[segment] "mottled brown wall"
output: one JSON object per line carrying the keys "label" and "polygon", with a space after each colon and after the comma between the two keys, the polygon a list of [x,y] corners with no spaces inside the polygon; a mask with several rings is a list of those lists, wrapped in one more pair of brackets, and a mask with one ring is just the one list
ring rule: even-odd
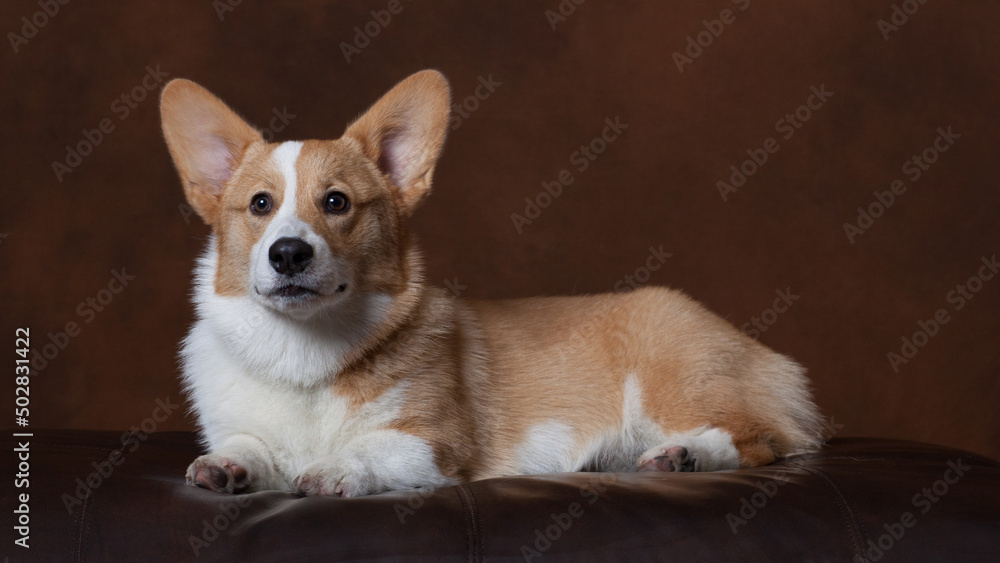
{"label": "mottled brown wall", "polygon": [[[179,397],[175,353],[190,318],[189,272],[208,230],[179,209],[183,197],[159,131],[155,90],[132,109],[113,101],[142,84],[148,66],[201,82],[263,128],[278,110],[295,114],[276,139],[331,138],[393,83],[419,68],[434,67],[447,73],[458,101],[475,94],[481,76],[499,82],[450,136],[436,179],[436,192],[413,222],[427,253],[431,281],[458,283],[464,296],[503,297],[607,291],[645,262],[651,246],[673,254],[649,282],[682,288],[739,326],[765,311],[786,287],[799,298],[760,337],[765,343],[800,360],[811,370],[820,404],[846,435],[878,435],[944,443],[999,456],[1000,279],[989,280],[959,311],[948,292],[978,273],[981,258],[1000,253],[1000,171],[993,147],[997,139],[998,45],[996,2],[930,0],[885,40],[877,22],[892,16],[892,0],[838,2],[753,0],[584,2],[553,30],[544,13],[560,2],[401,2],[402,10],[348,63],[340,47],[389,2],[244,2],[220,19],[212,2],[70,2],[15,51],[3,43],[3,203],[0,207],[0,305],[10,358],[15,326],[31,326],[35,349],[71,321],[81,329],[32,381],[32,427],[125,428],[151,416],[157,399]],[[897,373],[886,357],[940,308],[950,319]],[[851,243],[843,226],[899,178],[907,190]],[[771,137],[773,154],[746,183],[724,200],[715,185]],[[566,168],[574,180],[519,234],[511,218]],[[727,8],[735,20],[680,72],[673,56]],[[939,126],[961,135],[915,182],[903,172],[903,163],[934,143]],[[110,133],[59,182],[51,166],[103,120]],[[574,151],[601,133],[607,118],[629,125],[583,172]],[[834,93],[788,140],[778,120],[808,101],[813,86]],[[15,0],[0,5],[0,31],[17,33],[38,8],[35,0]],[[86,302],[107,287],[116,269],[136,277],[104,310],[91,316]],[[191,429],[191,420],[175,413],[158,428]]]}

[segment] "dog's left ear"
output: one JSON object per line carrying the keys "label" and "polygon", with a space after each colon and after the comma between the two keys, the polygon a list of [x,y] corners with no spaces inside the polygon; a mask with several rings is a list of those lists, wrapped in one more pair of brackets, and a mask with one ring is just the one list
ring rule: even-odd
{"label": "dog's left ear", "polygon": [[430,192],[433,172],[444,143],[449,116],[450,90],[447,80],[439,71],[423,70],[401,81],[372,106],[368,111],[347,128],[344,135],[357,141],[364,152],[390,179],[406,214],[410,215]]}

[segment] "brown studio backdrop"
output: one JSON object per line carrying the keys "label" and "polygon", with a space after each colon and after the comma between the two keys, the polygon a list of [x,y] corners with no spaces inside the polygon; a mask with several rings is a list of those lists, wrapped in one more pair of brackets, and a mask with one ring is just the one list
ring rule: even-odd
{"label": "brown studio backdrop", "polygon": [[[159,131],[156,88],[131,108],[121,96],[141,86],[149,68],[202,83],[262,128],[274,124],[276,139],[331,138],[396,81],[423,67],[440,68],[451,80],[456,103],[480,94],[450,137],[436,175],[435,192],[411,223],[426,252],[430,282],[453,285],[464,297],[493,298],[606,292],[645,263],[652,247],[673,254],[646,282],[680,287],[738,326],[770,309],[780,289],[799,297],[760,334],[763,342],[809,367],[819,404],[843,434],[898,437],[948,444],[1000,457],[999,383],[1000,279],[989,281],[958,311],[948,292],[978,273],[981,258],[1000,252],[998,168],[996,155],[998,36],[987,27],[999,14],[994,2],[926,3],[886,40],[877,22],[893,15],[893,2],[657,1],[585,2],[553,27],[545,14],[560,3],[405,2],[348,63],[342,51],[388,2],[243,3],[219,16],[213,2],[69,3],[24,42],[3,52],[5,145],[0,160],[7,177],[0,214],[3,318],[12,348],[15,327],[30,326],[36,351],[54,334],[66,345],[31,382],[32,427],[122,429],[150,418],[159,399],[180,400],[175,351],[191,320],[190,271],[209,231],[184,211],[181,190]],[[909,188],[852,245],[843,228],[898,178]],[[941,308],[950,318],[897,373],[886,358]],[[939,126],[961,135],[914,183],[902,172],[902,164],[934,143]],[[519,234],[511,219],[566,169],[574,180]],[[724,201],[715,184],[773,137],[767,162]],[[807,101],[814,86],[834,93],[786,140],[775,122]],[[617,117],[629,127],[583,170],[575,152]],[[19,33],[39,8],[33,0],[17,0],[0,6],[3,31]],[[679,72],[673,52],[684,52],[728,8],[730,23]],[[67,147],[93,137],[105,121],[101,141],[59,180],[52,162],[67,162]],[[192,429],[192,418],[178,410],[156,428]],[[100,290],[118,287],[113,270],[135,277],[119,294]],[[57,336],[72,321],[80,332],[68,340]],[[114,297],[99,313],[85,300]]]}

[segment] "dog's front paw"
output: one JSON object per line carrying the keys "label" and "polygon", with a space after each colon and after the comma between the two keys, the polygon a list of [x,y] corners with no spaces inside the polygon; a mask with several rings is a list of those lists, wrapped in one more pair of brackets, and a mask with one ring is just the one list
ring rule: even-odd
{"label": "dog's front paw", "polygon": [[197,458],[188,468],[186,472],[187,484],[215,491],[233,494],[246,492],[251,484],[251,476],[245,467],[228,457],[210,454]]}
{"label": "dog's front paw", "polygon": [[353,497],[366,495],[376,492],[373,487],[366,483],[367,479],[359,478],[360,476],[336,463],[324,462],[317,462],[307,466],[300,475],[295,478],[293,485],[300,494],[308,496],[324,496]]}
{"label": "dog's front paw", "polygon": [[652,454],[648,453],[638,460],[638,471],[642,472],[649,471],[678,472],[691,472],[696,471],[697,457],[692,451],[685,447],[679,446],[667,447],[660,448]]}

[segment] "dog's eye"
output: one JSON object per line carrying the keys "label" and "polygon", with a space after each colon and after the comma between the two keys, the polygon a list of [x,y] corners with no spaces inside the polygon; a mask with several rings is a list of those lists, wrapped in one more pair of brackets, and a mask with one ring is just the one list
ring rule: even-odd
{"label": "dog's eye", "polygon": [[264,193],[258,193],[251,199],[250,210],[257,215],[263,215],[267,213],[271,210],[272,203],[269,195]]}
{"label": "dog's eye", "polygon": [[325,200],[325,208],[327,212],[340,214],[346,212],[349,208],[349,201],[346,195],[341,192],[334,191],[327,194]]}

